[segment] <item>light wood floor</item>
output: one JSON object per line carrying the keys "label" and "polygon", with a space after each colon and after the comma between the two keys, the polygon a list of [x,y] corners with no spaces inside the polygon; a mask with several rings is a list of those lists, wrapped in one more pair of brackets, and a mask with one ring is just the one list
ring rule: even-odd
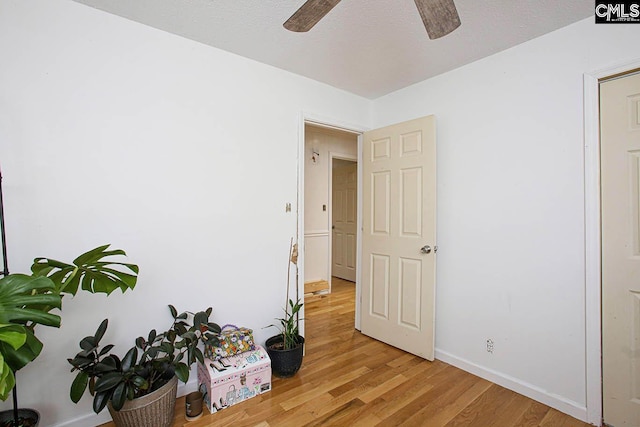
{"label": "light wood floor", "polygon": [[[589,425],[532,400],[442,362],[429,362],[369,338],[354,330],[354,284],[333,278],[333,294],[314,296],[306,299],[306,354],[301,369],[295,377],[288,379],[274,378],[271,391],[213,414],[208,414],[193,422],[184,421],[184,398],[178,398],[174,427],[188,426],[192,427],[257,426],[263,427],[296,426],[447,426],[509,427],[514,426],[581,427]],[[111,422],[102,427],[113,427]]]}

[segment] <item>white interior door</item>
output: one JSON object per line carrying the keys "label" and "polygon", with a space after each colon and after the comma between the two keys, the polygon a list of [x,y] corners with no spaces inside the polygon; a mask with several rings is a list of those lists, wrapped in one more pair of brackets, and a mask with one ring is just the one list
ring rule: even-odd
{"label": "white interior door", "polygon": [[332,172],[332,276],[355,282],[356,281],[357,221],[357,162],[334,160],[334,165]]}
{"label": "white interior door", "polygon": [[600,87],[601,139],[602,266],[603,412],[605,423],[614,426],[640,426],[640,73],[602,83]]}
{"label": "white interior door", "polygon": [[363,200],[361,329],[364,334],[429,360],[434,359],[436,199],[436,137],[435,116],[430,116],[367,132],[363,136]]}

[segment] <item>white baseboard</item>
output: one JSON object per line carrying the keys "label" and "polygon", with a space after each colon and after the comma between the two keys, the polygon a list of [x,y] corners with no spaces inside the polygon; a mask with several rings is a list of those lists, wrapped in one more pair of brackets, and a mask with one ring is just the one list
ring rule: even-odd
{"label": "white baseboard", "polygon": [[[77,418],[53,425],[52,427],[91,427],[98,426],[107,422],[111,421],[111,417],[106,409],[99,414],[96,414],[92,412]],[[41,420],[41,424],[45,420]]]}
{"label": "white baseboard", "polygon": [[492,382],[508,389],[537,401],[569,415],[582,421],[587,423],[587,408],[578,403],[546,391],[538,387],[507,375],[478,365],[436,348],[435,354],[436,358],[444,362]]}
{"label": "white baseboard", "polygon": [[[99,414],[89,413],[77,418],[53,425],[50,427],[94,427],[111,421],[111,417],[108,411],[106,409]],[[196,376],[191,376],[189,381],[186,384],[179,382],[177,393],[177,397],[180,397],[192,391],[197,391],[197,378],[193,378]]]}

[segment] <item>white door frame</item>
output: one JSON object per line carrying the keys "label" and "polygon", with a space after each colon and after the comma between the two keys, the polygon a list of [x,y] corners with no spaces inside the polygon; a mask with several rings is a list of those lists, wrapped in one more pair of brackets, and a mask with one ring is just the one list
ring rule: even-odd
{"label": "white door frame", "polygon": [[[358,154],[355,156],[330,151],[329,153],[328,172],[329,182],[328,215],[329,234],[328,255],[329,262],[327,275],[329,284],[329,289],[331,289],[332,283],[332,268],[333,264],[332,255],[333,231],[333,198],[333,162],[335,159],[352,161],[358,163]],[[358,208],[357,215],[357,230],[359,229],[358,225],[360,224],[360,211]],[[357,201],[359,205],[360,196],[358,187]],[[360,179],[360,175],[359,177],[360,170],[358,166],[358,182]],[[358,260],[356,260],[356,271],[358,271]],[[360,235],[359,230],[356,235]],[[358,254],[358,248],[357,250],[357,256]]]}
{"label": "white door frame", "polygon": [[[309,124],[353,133],[358,135],[357,144],[358,184],[357,214],[358,218],[357,231],[356,288],[355,319],[355,329],[360,329],[361,269],[361,244],[362,216],[362,192],[361,183],[362,171],[361,167],[362,157],[362,133],[370,129],[366,125],[348,123],[334,117],[327,117],[303,111],[300,115],[298,125],[298,185],[297,216],[297,237],[299,251],[298,262],[298,287],[300,294],[304,296],[304,266],[305,256],[304,233],[304,195],[305,147],[305,124]],[[304,336],[304,319],[301,325],[301,331]]]}
{"label": "white door frame", "polygon": [[601,204],[600,191],[600,120],[599,97],[599,80],[632,71],[640,68],[640,60],[593,72],[584,74],[584,168],[585,190],[585,309],[586,399],[587,422],[598,426],[602,425],[602,374],[601,359],[602,355],[601,292],[601,227],[600,208]]}

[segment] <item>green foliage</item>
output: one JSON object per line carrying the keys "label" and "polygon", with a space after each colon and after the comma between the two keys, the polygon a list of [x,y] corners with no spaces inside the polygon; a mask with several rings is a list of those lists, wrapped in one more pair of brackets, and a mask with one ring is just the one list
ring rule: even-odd
{"label": "green foliage", "polygon": [[43,311],[42,307],[61,308],[61,296],[52,293],[55,289],[52,281],[46,278],[29,276],[22,274],[13,274],[0,279],[0,323],[16,323],[26,325],[39,324],[56,327],[60,327],[60,317]]}
{"label": "green foliage", "polygon": [[[299,312],[303,305],[298,297],[295,303],[289,298],[290,286],[290,267],[293,263],[297,267],[298,252],[297,245],[293,243],[293,238],[291,238],[289,248],[287,266],[286,297],[284,310],[285,314],[283,318],[277,318],[279,325],[271,325],[267,326],[279,328],[283,339],[282,344],[282,349],[287,350],[295,348],[303,341],[299,334]],[[296,289],[296,295],[298,295],[297,287]]]}
{"label": "green foliage", "polygon": [[[137,280],[138,267],[134,265],[110,261],[103,258],[114,255],[127,255],[121,250],[107,251],[108,245],[104,245],[85,253],[74,260],[74,266],[45,258],[36,258],[32,267],[32,275],[18,274],[10,274],[0,280],[0,357],[0,400],[6,400],[10,389],[15,385],[15,372],[24,367],[38,356],[42,350],[44,344],[35,336],[35,326],[40,325],[59,328],[61,320],[60,315],[49,313],[54,309],[61,309],[62,294],[76,295],[80,284],[82,289],[93,293],[100,292],[109,293],[118,288],[123,291],[134,288]],[[128,272],[118,271],[117,266],[124,267]],[[17,346],[15,339],[19,335],[21,344]]]}
{"label": "green foliage", "polygon": [[289,306],[284,309],[286,315],[282,318],[278,318],[279,325],[271,325],[269,326],[279,328],[280,333],[283,337],[283,349],[286,350],[294,348],[300,344],[300,339],[298,323],[299,319],[297,318],[300,310],[303,305],[298,299],[295,303],[289,298],[288,303]]}
{"label": "green foliage", "polygon": [[4,401],[8,398],[11,390],[15,385],[15,372],[25,366],[39,355],[43,346],[32,332],[36,324],[59,327],[60,323],[60,316],[47,312],[53,308],[58,308],[62,305],[60,296],[49,293],[54,289],[54,284],[47,278],[37,278],[21,274],[13,274],[0,279],[0,399]]}
{"label": "green foliage", "polygon": [[19,370],[35,359],[41,352],[43,345],[34,334],[34,329],[37,324],[54,327],[60,327],[60,316],[47,312],[52,309],[61,307],[61,296],[53,293],[55,287],[52,281],[44,277],[36,277],[19,274],[13,274],[0,279],[0,324],[10,324],[20,326],[25,338],[24,343],[17,348],[4,341],[0,341],[0,353],[4,361],[12,372]]}
{"label": "green foliage", "polygon": [[[15,351],[25,344],[26,340],[26,332],[23,326],[7,324],[0,324],[0,343],[7,345]],[[4,401],[8,398],[9,394],[15,385],[15,378],[13,370],[11,368],[6,362],[2,353],[0,353],[0,399]]]}
{"label": "green foliage", "polygon": [[137,265],[106,260],[106,256],[127,255],[123,250],[108,250],[109,245],[103,245],[87,252],[78,257],[70,264],[47,258],[36,258],[31,268],[34,275],[39,276],[46,276],[54,282],[58,293],[75,295],[79,288],[92,293],[102,293],[111,294],[114,290],[119,289],[124,293],[128,289],[133,289],[136,283],[139,270]]}
{"label": "green foliage", "polygon": [[93,408],[96,413],[101,412],[110,400],[115,410],[121,409],[125,401],[140,397],[158,389],[169,381],[175,374],[183,383],[188,381],[191,365],[197,361],[204,363],[204,356],[199,346],[200,342],[208,341],[217,345],[220,328],[217,324],[209,322],[212,308],[194,314],[185,312],[179,314],[173,305],[168,305],[173,321],[170,329],[160,334],[155,329],[150,331],[147,337],[138,337],[135,341],[135,346],[129,349],[122,359],[116,355],[109,353],[114,345],[107,345],[101,348],[100,344],[108,325],[107,318],[102,322],[94,335],[83,338],[80,342],[81,351],[68,361],[73,367],[71,372],[78,371],[70,390],[70,396],[74,404],[78,402],[87,389],[93,397]]}

